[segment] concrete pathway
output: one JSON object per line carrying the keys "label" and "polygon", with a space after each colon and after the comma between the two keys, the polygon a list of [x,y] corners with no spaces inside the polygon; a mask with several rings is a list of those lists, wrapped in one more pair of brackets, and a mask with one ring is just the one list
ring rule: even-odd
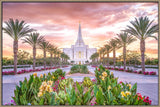
{"label": "concrete pathway", "polygon": [[[111,70],[110,71],[114,73],[114,76],[119,78],[118,81],[129,82],[131,82],[132,85],[137,82],[137,92],[142,94],[144,97],[144,95],[149,96],[149,97],[152,101],[152,105],[158,105],[158,76],[156,75],[143,75],[131,73],[117,71]],[[19,81],[23,81],[25,76],[28,79],[31,74],[34,74],[32,73],[26,73],[28,74],[12,75],[4,75],[3,77],[2,96],[3,100],[3,104],[10,102],[12,98],[10,97],[13,96],[14,96],[14,92],[15,86],[19,84]],[[74,80],[75,81],[81,82],[85,76],[79,76],[73,75],[75,76],[66,76],[66,78],[72,77]],[[37,72],[37,75],[40,76],[40,74],[45,74],[43,73],[53,72],[56,70],[54,69],[55,70],[50,70]],[[61,69],[67,73],[70,71],[71,66]],[[94,73],[95,68],[88,66],[89,71],[92,73]],[[96,77],[92,75],[91,76],[87,76],[90,77],[92,79]]]}

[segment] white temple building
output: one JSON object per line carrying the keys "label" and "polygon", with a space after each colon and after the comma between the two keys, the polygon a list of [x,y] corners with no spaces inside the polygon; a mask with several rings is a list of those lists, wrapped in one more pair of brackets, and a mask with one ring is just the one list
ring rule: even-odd
{"label": "white temple building", "polygon": [[74,64],[85,64],[87,60],[89,63],[91,60],[90,61],[90,57],[93,53],[97,52],[97,49],[95,48],[90,48],[88,47],[90,46],[86,45],[85,44],[82,37],[81,29],[81,25],[79,22],[79,27],[77,40],[75,44],[76,45],[72,45],[71,48],[63,48],[63,52],[69,56],[70,58],[69,62],[70,61],[74,61]]}

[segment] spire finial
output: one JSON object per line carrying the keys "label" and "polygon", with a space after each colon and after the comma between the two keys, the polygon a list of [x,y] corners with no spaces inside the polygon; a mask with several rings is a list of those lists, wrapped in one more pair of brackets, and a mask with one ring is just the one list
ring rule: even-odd
{"label": "spire finial", "polygon": [[81,23],[79,19],[79,25]]}

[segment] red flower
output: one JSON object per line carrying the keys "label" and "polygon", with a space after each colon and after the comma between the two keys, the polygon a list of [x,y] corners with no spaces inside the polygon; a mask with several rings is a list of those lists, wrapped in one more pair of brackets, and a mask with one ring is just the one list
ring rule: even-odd
{"label": "red flower", "polygon": [[100,71],[100,68],[97,70]]}
{"label": "red flower", "polygon": [[148,99],[150,98],[147,96],[147,98],[144,98],[143,102],[150,104],[151,104],[152,101]]}
{"label": "red flower", "polygon": [[120,81],[119,84],[123,83],[124,82]]}
{"label": "red flower", "polygon": [[92,79],[93,82],[97,80],[93,79]]}
{"label": "red flower", "polygon": [[139,100],[140,97],[141,101],[143,99],[140,93],[137,93],[138,97],[137,99]]}
{"label": "red flower", "polygon": [[61,80],[65,79],[65,77],[61,77]]}
{"label": "red flower", "polygon": [[56,92],[56,87],[52,87],[54,92],[55,90]]}

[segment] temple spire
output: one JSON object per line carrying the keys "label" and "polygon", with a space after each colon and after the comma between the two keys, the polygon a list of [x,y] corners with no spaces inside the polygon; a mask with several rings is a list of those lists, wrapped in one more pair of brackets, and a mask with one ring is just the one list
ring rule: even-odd
{"label": "temple spire", "polygon": [[79,24],[78,37],[75,45],[81,46],[85,45],[82,37],[81,30],[81,25],[79,20]]}

